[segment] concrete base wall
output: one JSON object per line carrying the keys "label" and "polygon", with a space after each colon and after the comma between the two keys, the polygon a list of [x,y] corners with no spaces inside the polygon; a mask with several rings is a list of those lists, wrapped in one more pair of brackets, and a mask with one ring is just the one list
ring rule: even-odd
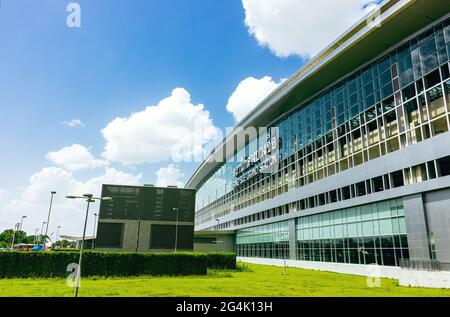
{"label": "concrete base wall", "polygon": [[218,244],[220,245],[212,244],[202,244],[194,243],[194,252],[208,252],[206,253],[213,252],[234,252],[234,248],[226,245]]}
{"label": "concrete base wall", "polygon": [[[212,231],[208,232],[194,232],[194,252],[235,252],[235,233],[233,232],[231,233]],[[195,242],[197,238],[205,238],[214,239],[215,241],[211,243],[203,243]]]}
{"label": "concrete base wall", "polygon": [[[286,264],[288,267],[305,269],[311,270],[331,272],[363,276],[372,275],[375,268],[379,277],[396,279],[399,275],[400,267],[389,267],[370,265],[347,264],[339,263],[318,262],[314,262],[290,260],[286,260]],[[238,257],[238,261],[242,262],[283,267],[284,265],[284,260],[280,259],[247,258],[242,257]]]}
{"label": "concrete base wall", "polygon": [[[395,279],[399,280],[399,286],[405,286],[435,288],[450,288],[450,272],[433,272],[409,270],[402,269],[399,267],[392,267],[372,265],[363,265],[338,263],[316,262],[286,260],[287,267],[330,272],[362,276],[366,276],[372,278],[377,277]],[[256,264],[284,267],[285,261],[281,259],[274,259],[252,258],[238,257],[237,260],[241,262]]]}
{"label": "concrete base wall", "polygon": [[[137,220],[107,219],[100,219],[98,224],[105,223],[123,224],[124,228],[122,240],[122,248],[118,249],[100,248],[96,248],[97,250],[104,251],[110,251],[143,252],[173,252],[175,249],[162,250],[164,249],[150,249],[150,245],[152,225],[167,225],[176,226],[176,222],[153,221]],[[179,222],[177,226],[191,226],[193,231],[194,223],[186,222]],[[178,246],[178,251],[183,252],[192,252],[194,249],[184,249]],[[166,238],[175,241],[175,235],[171,236]]]}

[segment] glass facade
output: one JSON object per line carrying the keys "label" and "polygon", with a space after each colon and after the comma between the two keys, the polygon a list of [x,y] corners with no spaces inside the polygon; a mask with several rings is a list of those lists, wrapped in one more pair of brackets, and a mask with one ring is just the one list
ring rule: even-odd
{"label": "glass facade", "polygon": [[[296,218],[296,227],[294,240],[296,241],[296,260],[360,264],[375,264],[389,266],[398,266],[401,259],[409,259],[405,215],[402,200],[398,199],[371,204],[304,217]],[[290,237],[287,220],[267,225],[238,230],[237,235],[237,250],[238,256],[247,257],[289,259],[289,241]]]}
{"label": "glass facade", "polygon": [[300,218],[297,222],[297,260],[361,264],[375,264],[391,266],[399,265],[400,260],[409,258],[408,246],[407,242],[405,217],[402,200],[392,200],[378,203]]}
{"label": "glass facade", "polygon": [[[419,35],[414,37],[363,68],[350,75],[322,93],[307,104],[302,104],[294,111],[272,125],[280,129],[281,147],[280,171],[273,175],[261,174],[238,186],[233,188],[233,168],[240,157],[244,157],[256,149],[264,141],[258,140],[240,150],[232,161],[223,165],[204,182],[197,192],[196,207],[196,225],[202,224],[236,211],[275,197],[296,188],[302,187],[409,146],[449,131],[450,107],[450,71],[449,67],[450,47],[450,19],[438,23]],[[414,178],[426,181],[425,171],[414,171]],[[408,180],[401,180],[407,184]],[[221,224],[226,228],[228,224]]]}
{"label": "glass facade", "polygon": [[276,258],[280,259],[289,258],[289,244],[288,221],[283,222],[279,222],[266,225],[249,228],[238,231],[236,237],[237,253],[239,256],[250,257]]}

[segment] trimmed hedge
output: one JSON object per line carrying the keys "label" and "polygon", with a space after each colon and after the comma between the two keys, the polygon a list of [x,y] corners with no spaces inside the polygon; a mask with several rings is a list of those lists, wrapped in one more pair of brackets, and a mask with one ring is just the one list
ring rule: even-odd
{"label": "trimmed hedge", "polygon": [[[82,276],[86,277],[90,276],[121,277],[146,275],[161,276],[170,276],[203,275],[207,274],[207,268],[208,258],[205,254],[191,253],[138,253],[104,252],[87,251],[83,252]],[[70,272],[67,272],[67,266],[72,263],[78,263],[79,256],[79,252],[0,252],[0,278],[31,278],[35,277],[46,278],[58,277],[59,278],[67,277]]]}
{"label": "trimmed hedge", "polygon": [[[51,249],[48,251],[59,252],[76,252],[79,250],[75,249]],[[84,251],[88,251],[90,250],[86,250]]]}
{"label": "trimmed hedge", "polygon": [[[228,270],[235,270],[237,266],[236,253],[220,252],[214,252],[210,253],[202,252],[197,252],[195,253],[188,253],[191,254],[205,255],[207,258],[207,268],[211,269]],[[74,252],[74,249],[53,249],[50,251],[59,252]]]}
{"label": "trimmed hedge", "polygon": [[237,266],[236,262],[236,254],[234,253],[223,253],[217,252],[219,253],[204,253],[207,257],[207,267],[211,269],[231,270],[235,270]]}

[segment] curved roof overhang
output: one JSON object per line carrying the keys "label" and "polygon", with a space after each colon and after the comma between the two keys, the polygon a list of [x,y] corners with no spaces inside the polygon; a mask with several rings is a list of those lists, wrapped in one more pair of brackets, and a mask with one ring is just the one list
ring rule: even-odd
{"label": "curved roof overhang", "polygon": [[[381,10],[379,18],[381,23],[378,27],[369,22],[373,20],[370,15],[365,17],[320,53],[298,72],[280,86],[248,114],[216,149],[222,149],[227,143],[232,141],[238,130],[249,127],[259,127],[269,125],[279,118],[295,109],[343,77],[350,74],[385,52],[402,41],[450,12],[450,1],[444,0],[386,0],[380,6]],[[222,163],[214,161],[211,154],[199,167],[187,183],[186,188],[197,189],[207,177],[217,169]]]}

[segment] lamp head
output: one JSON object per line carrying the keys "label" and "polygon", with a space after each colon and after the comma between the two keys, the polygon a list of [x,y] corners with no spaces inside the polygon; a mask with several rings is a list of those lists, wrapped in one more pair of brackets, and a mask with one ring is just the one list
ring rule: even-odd
{"label": "lamp head", "polygon": [[54,195],[56,194],[56,191],[51,191],[51,194]]}
{"label": "lamp head", "polygon": [[103,197],[102,200],[105,201],[111,201],[114,199],[110,197]]}

